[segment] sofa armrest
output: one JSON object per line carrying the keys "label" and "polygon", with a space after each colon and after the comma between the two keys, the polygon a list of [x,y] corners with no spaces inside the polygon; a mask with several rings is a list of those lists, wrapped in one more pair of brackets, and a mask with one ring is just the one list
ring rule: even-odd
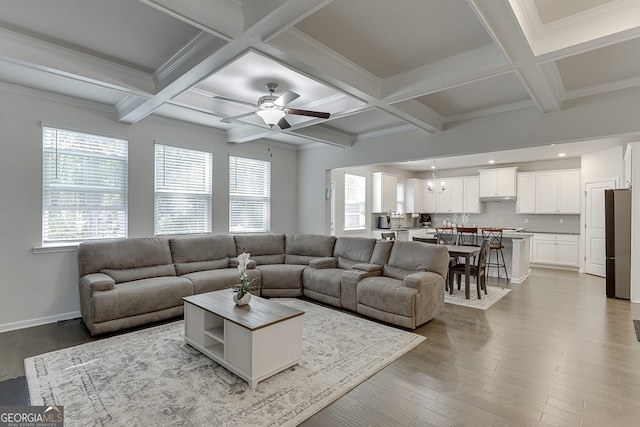
{"label": "sofa armrest", "polygon": [[[348,270],[344,270],[341,275],[340,298],[342,307],[350,310],[357,311],[357,291],[358,283],[364,278],[382,275],[382,269],[381,269],[370,271],[358,270],[354,269]],[[368,264],[358,264],[361,265],[370,265]]]}
{"label": "sofa armrest", "polygon": [[89,290],[94,291],[105,291],[110,290],[115,288],[115,281],[111,277],[106,274],[102,273],[93,273],[81,277],[80,281],[81,285]]}
{"label": "sofa armrest", "polygon": [[378,264],[374,264],[362,263],[360,264],[355,264],[352,268],[353,270],[357,270],[367,272],[373,272],[382,271],[383,267]]}
{"label": "sofa armrest", "polygon": [[404,286],[416,289],[420,291],[423,286],[430,286],[435,282],[444,281],[444,279],[438,274],[434,272],[417,272],[406,276],[404,279]]}
{"label": "sofa armrest", "polygon": [[315,258],[309,261],[309,267],[313,268],[318,269],[337,268],[338,264],[338,260],[334,257],[323,257],[319,258]]}
{"label": "sofa armrest", "polygon": [[[238,257],[234,257],[229,259],[229,267],[232,268],[237,268],[239,264]],[[257,265],[256,261],[251,259],[249,259],[247,263],[247,269],[255,269]]]}

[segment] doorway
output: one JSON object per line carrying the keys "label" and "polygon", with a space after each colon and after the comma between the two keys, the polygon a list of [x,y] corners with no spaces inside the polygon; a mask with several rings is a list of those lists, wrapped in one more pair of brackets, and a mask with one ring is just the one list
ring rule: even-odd
{"label": "doorway", "polygon": [[617,179],[608,179],[599,181],[590,181],[585,183],[585,273],[595,275],[602,277],[606,277],[605,258],[605,219],[604,196],[604,190],[609,189],[613,189],[617,187]]}

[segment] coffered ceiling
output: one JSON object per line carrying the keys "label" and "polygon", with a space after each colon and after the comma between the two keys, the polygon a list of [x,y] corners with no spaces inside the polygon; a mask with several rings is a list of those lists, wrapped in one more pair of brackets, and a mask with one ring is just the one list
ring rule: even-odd
{"label": "coffered ceiling", "polygon": [[[345,148],[374,136],[412,131],[444,132],[456,122],[517,109],[530,109],[532,114],[548,114],[571,107],[569,101],[590,102],[590,98],[640,86],[640,1],[636,0],[339,0],[59,0],[0,0],[0,89],[60,100],[113,113],[114,120],[133,124],[153,114],[209,126],[225,133],[229,142],[243,142],[266,138],[301,147],[321,143]],[[330,120],[287,114],[291,129],[270,128],[255,113],[257,100],[268,93],[265,83],[277,83],[276,96],[288,90],[301,95],[286,107],[331,113]]]}

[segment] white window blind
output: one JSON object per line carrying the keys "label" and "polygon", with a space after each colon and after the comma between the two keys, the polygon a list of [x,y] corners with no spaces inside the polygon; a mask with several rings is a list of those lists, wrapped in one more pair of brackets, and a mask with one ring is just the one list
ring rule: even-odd
{"label": "white window blind", "polygon": [[265,232],[270,231],[270,194],[271,162],[231,156],[229,156],[229,232]]}
{"label": "white window blind", "polygon": [[127,237],[127,171],[128,153],[126,140],[43,126],[43,245],[50,244],[76,242],[92,239]]}
{"label": "white window blind", "polygon": [[360,230],[365,229],[366,188],[366,180],[364,177],[355,175],[345,174],[345,220],[344,229],[345,231],[354,230]]}
{"label": "white window blind", "polygon": [[212,153],[161,144],[156,143],[155,148],[155,235],[161,235],[203,233],[211,232],[212,224]]}

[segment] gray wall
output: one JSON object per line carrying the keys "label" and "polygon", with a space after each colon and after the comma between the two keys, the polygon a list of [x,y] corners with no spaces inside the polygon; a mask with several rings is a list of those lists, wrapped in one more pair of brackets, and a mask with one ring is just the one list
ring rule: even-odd
{"label": "gray wall", "polygon": [[213,233],[228,233],[228,155],[235,154],[272,161],[272,230],[278,232],[297,232],[297,151],[264,142],[237,144],[225,143],[223,131],[153,116],[133,125],[118,123],[112,113],[6,92],[0,92],[0,195],[2,199],[0,226],[0,264],[2,291],[0,302],[0,331],[79,316],[77,257],[76,251],[34,253],[32,249],[41,246],[42,184],[42,150],[41,121],[93,132],[119,135],[129,140],[129,237],[153,236],[154,194],[154,140],[212,151],[214,155],[213,198]]}

